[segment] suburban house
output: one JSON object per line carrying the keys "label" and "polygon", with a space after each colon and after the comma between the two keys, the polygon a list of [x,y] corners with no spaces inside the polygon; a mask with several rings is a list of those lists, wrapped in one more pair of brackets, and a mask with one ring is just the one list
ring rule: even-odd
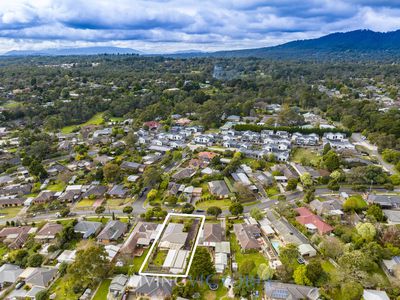
{"label": "suburban house", "polygon": [[210,152],[207,151],[203,152],[199,152],[198,155],[199,158],[204,161],[210,162],[213,158],[217,156],[219,154],[217,154],[213,152]]}
{"label": "suburban house", "polygon": [[115,185],[106,193],[109,195],[109,196],[117,198],[123,198],[127,196],[128,191],[123,185],[119,184]]}
{"label": "suburban house", "polygon": [[23,271],[24,272],[20,274],[19,278],[23,279],[26,283],[27,285],[32,286],[37,286],[45,288],[47,288],[50,284],[55,278],[57,274],[58,270],[55,268],[45,268],[39,267],[37,268],[28,268]]}
{"label": "suburban house", "polygon": [[100,198],[104,196],[104,195],[107,191],[107,187],[102,185],[92,185],[82,196],[82,198],[90,198],[88,197]]}
{"label": "suburban house", "polygon": [[19,266],[11,264],[5,264],[0,267],[0,286],[2,290],[5,286],[7,286],[16,283],[19,276],[23,271]]}
{"label": "suburban house", "polygon": [[226,184],[223,180],[216,180],[214,181],[208,182],[208,185],[210,193],[214,196],[220,199],[227,198],[228,198],[230,192]]}
{"label": "suburban house", "polygon": [[240,245],[242,250],[247,251],[245,250],[257,249],[257,250],[261,248],[261,246],[257,239],[261,237],[261,232],[258,226],[257,225],[243,224],[234,224],[233,228],[237,239]]}
{"label": "suburban house", "polygon": [[309,203],[311,209],[321,216],[325,215],[330,216],[342,216],[343,214],[342,207],[342,203],[339,201],[335,199],[328,200],[324,201],[321,201],[317,199],[314,200]]}
{"label": "suburban house", "polygon": [[102,223],[100,222],[84,221],[79,221],[74,227],[74,232],[82,234],[82,239],[88,239],[89,237],[97,235],[99,232],[102,226]]}
{"label": "suburban house", "polygon": [[310,300],[315,300],[319,299],[319,293],[318,288],[300,285],[285,283],[274,281],[267,281],[264,285],[264,289],[267,300],[301,300],[305,299]]}
{"label": "suburban house", "polygon": [[224,238],[224,232],[222,227],[221,224],[208,223],[204,223],[204,227],[202,239],[202,244],[205,246],[211,247],[215,247],[217,243],[223,242]]}
{"label": "suburban house", "polygon": [[47,223],[36,233],[35,238],[34,236],[35,241],[42,242],[48,242],[55,239],[56,235],[59,233],[63,230],[63,226],[61,224],[53,223],[49,223],[51,222]]}
{"label": "suburban house", "polygon": [[312,213],[308,208],[304,207],[300,207],[295,209],[299,216],[296,217],[296,221],[305,226],[309,231],[313,233],[317,232],[320,234],[328,234],[333,231],[333,227],[326,223],[318,216]]}
{"label": "suburban house", "polygon": [[110,284],[109,289],[109,295],[108,299],[119,299],[120,296],[124,293],[126,284],[127,284],[129,278],[128,277],[128,276],[121,274],[114,276]]}
{"label": "suburban house", "polygon": [[56,198],[55,193],[56,195],[56,192],[47,190],[43,190],[45,191],[42,191],[34,198],[33,203],[37,204],[41,204],[49,202],[55,199]]}
{"label": "suburban house", "polygon": [[159,246],[162,249],[170,249],[179,250],[183,247],[186,242],[186,241],[188,234],[187,232],[183,232],[184,226],[183,224],[177,223],[169,223],[166,228],[160,241]]}
{"label": "suburban house", "polygon": [[367,201],[371,204],[376,204],[385,209],[399,209],[400,207],[400,196],[396,195],[379,195],[369,194],[367,198]]}
{"label": "suburban house", "polygon": [[97,237],[97,241],[107,244],[113,241],[115,241],[122,237],[126,232],[127,230],[127,224],[123,223],[118,220],[110,220],[106,225],[104,228]]}
{"label": "suburban house", "polygon": [[396,274],[398,278],[399,280],[400,278],[400,274],[397,274],[395,273],[396,269],[400,269],[400,256],[395,256],[388,260],[382,260],[382,266],[383,266],[385,271],[391,275],[391,276],[396,277]]}
{"label": "suburban house", "polygon": [[9,246],[8,247],[8,248],[13,249],[18,249],[22,247],[28,239],[29,233],[31,233],[32,229],[30,226],[23,226],[19,227],[7,227],[3,228],[0,232],[0,241]]}
{"label": "suburban house", "polygon": [[138,222],[134,229],[130,235],[121,248],[120,251],[123,254],[130,255],[134,255],[135,251],[137,247],[148,247],[155,239],[162,226],[163,225],[149,222]]}
{"label": "suburban house", "polygon": [[162,279],[159,277],[155,277],[138,275],[134,275],[129,278],[129,280],[127,284],[127,288],[131,294],[138,298],[145,297],[156,300],[162,300],[171,296],[172,290],[175,284],[174,280],[166,279]]}

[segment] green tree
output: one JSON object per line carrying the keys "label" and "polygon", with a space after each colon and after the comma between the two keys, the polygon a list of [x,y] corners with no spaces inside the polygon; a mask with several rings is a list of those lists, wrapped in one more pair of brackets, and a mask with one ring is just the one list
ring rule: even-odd
{"label": "green tree", "polygon": [[369,223],[358,223],[356,226],[357,231],[360,236],[366,241],[372,241],[376,235],[376,229],[373,224]]}
{"label": "green tree", "polygon": [[308,188],[312,186],[313,184],[313,180],[311,176],[308,172],[303,173],[300,177],[300,180],[302,184],[305,188]]}
{"label": "green tree", "polygon": [[42,264],[44,259],[42,255],[38,253],[34,253],[28,257],[27,264],[30,267],[40,267]]}
{"label": "green tree", "polygon": [[103,170],[103,174],[105,179],[109,182],[113,182],[117,181],[120,177],[120,168],[117,164],[113,163],[108,163],[104,165]]}
{"label": "green tree", "polygon": [[331,172],[337,170],[340,166],[340,160],[338,156],[335,151],[331,150],[325,154],[322,159],[325,167]]}
{"label": "green tree", "polygon": [[306,266],[306,271],[305,275],[307,279],[311,282],[311,285],[318,286],[320,286],[325,283],[328,279],[328,275],[323,269],[320,261],[316,259],[314,259],[309,261],[309,262]]}
{"label": "green tree", "polygon": [[241,203],[237,202],[234,202],[230,205],[229,210],[232,215],[233,215],[237,216],[243,213],[243,205]]}
{"label": "green tree", "polygon": [[296,190],[298,182],[297,178],[290,178],[288,181],[286,188],[287,191],[291,191]]}
{"label": "green tree", "polygon": [[123,209],[123,213],[127,214],[131,214],[133,210],[134,209],[130,206],[125,206]]}
{"label": "green tree", "polygon": [[255,207],[251,209],[250,214],[251,217],[258,221],[262,219],[263,219],[264,215],[262,211],[260,211],[262,210],[256,207]]}
{"label": "green tree", "polygon": [[190,275],[191,275],[193,279],[203,278],[207,278],[207,276],[215,274],[215,268],[213,263],[211,259],[211,256],[206,247],[197,247],[196,250],[192,263],[190,271]]}
{"label": "green tree", "polygon": [[306,274],[307,272],[307,267],[304,265],[300,265],[294,270],[293,277],[295,283],[299,285],[306,285],[311,286],[312,284],[312,283],[308,278]]}
{"label": "green tree", "polygon": [[341,295],[343,300],[360,300],[362,297],[363,292],[364,288],[363,287],[360,283],[352,281],[346,281],[341,284]]}
{"label": "green tree", "polygon": [[100,214],[104,213],[105,211],[105,207],[103,206],[98,206],[97,208],[96,206],[95,213],[99,215]]}
{"label": "green tree", "polygon": [[207,209],[207,214],[214,216],[217,218],[222,212],[221,208],[216,206],[212,206]]}
{"label": "green tree", "polygon": [[254,261],[250,259],[245,259],[239,266],[239,270],[240,274],[245,275],[249,275],[254,269],[256,267]]}
{"label": "green tree", "polygon": [[103,246],[91,243],[83,249],[77,251],[75,261],[70,265],[68,269],[68,273],[72,278],[74,282],[78,282],[84,286],[91,284],[99,283],[109,275],[111,265],[108,259],[108,255]]}
{"label": "green tree", "polygon": [[38,300],[45,300],[49,299],[49,294],[48,290],[42,290],[38,292],[37,292],[35,296],[35,299]]}
{"label": "green tree", "polygon": [[369,206],[366,212],[366,215],[369,216],[373,217],[375,220],[379,222],[384,221],[385,217],[385,216],[380,206],[375,204],[373,204]]}

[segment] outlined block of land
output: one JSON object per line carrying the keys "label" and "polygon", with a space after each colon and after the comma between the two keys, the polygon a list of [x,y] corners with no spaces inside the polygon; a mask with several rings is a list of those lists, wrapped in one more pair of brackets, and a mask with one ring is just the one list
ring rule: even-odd
{"label": "outlined block of land", "polygon": [[187,277],[189,273],[193,258],[200,239],[200,233],[204,225],[205,220],[205,216],[197,215],[174,213],[169,213],[164,221],[160,230],[147,255],[140,269],[139,274],[142,275],[171,277]]}

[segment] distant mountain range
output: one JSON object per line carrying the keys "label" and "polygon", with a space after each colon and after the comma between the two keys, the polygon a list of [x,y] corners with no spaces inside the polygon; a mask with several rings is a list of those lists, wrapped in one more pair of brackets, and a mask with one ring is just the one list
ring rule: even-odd
{"label": "distant mountain range", "polygon": [[341,57],[348,56],[372,58],[381,56],[387,54],[388,56],[392,55],[400,57],[400,30],[385,33],[368,30],[356,30],[351,32],[339,33],[334,33],[318,38],[306,40],[299,40],[290,42],[276,46],[260,48],[227,51],[190,53],[174,54],[170,56],[181,57],[191,57],[195,56],[200,57],[206,56],[217,57],[248,57],[271,58],[312,58]]}
{"label": "distant mountain range", "polygon": [[[156,56],[164,56],[180,58],[193,57],[246,57],[300,59],[317,59],[345,57],[356,58],[364,57],[365,58],[400,58],[400,30],[385,33],[368,30],[356,30],[343,33],[334,33],[318,38],[306,40],[299,40],[286,43],[278,46],[250,49],[210,52],[205,52],[194,50],[179,51],[169,54],[160,54]],[[40,55],[44,56],[79,55],[118,54],[138,54],[155,56],[151,54],[146,54],[136,50],[128,48],[110,47],[87,47],[83,48],[48,49],[37,51],[10,51],[3,55],[10,56],[19,56]]]}
{"label": "distant mountain range", "polygon": [[39,50],[13,50],[5,53],[4,56],[59,56],[80,55],[89,55],[112,54],[143,54],[140,51],[128,48],[112,47],[102,46],[97,47],[91,47],[69,48],[59,48]]}

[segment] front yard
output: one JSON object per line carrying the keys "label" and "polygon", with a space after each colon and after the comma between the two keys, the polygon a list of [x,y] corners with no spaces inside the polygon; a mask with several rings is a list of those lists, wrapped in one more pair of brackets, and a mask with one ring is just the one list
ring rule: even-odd
{"label": "front yard", "polygon": [[220,200],[210,200],[199,202],[196,203],[196,208],[199,209],[206,210],[210,207],[215,206],[219,207],[223,210],[227,210],[231,204],[231,200],[227,199],[222,199]]}
{"label": "front yard", "polygon": [[22,208],[20,207],[9,207],[5,208],[1,208],[0,211],[0,218],[4,218],[8,219],[13,218],[19,213]]}

